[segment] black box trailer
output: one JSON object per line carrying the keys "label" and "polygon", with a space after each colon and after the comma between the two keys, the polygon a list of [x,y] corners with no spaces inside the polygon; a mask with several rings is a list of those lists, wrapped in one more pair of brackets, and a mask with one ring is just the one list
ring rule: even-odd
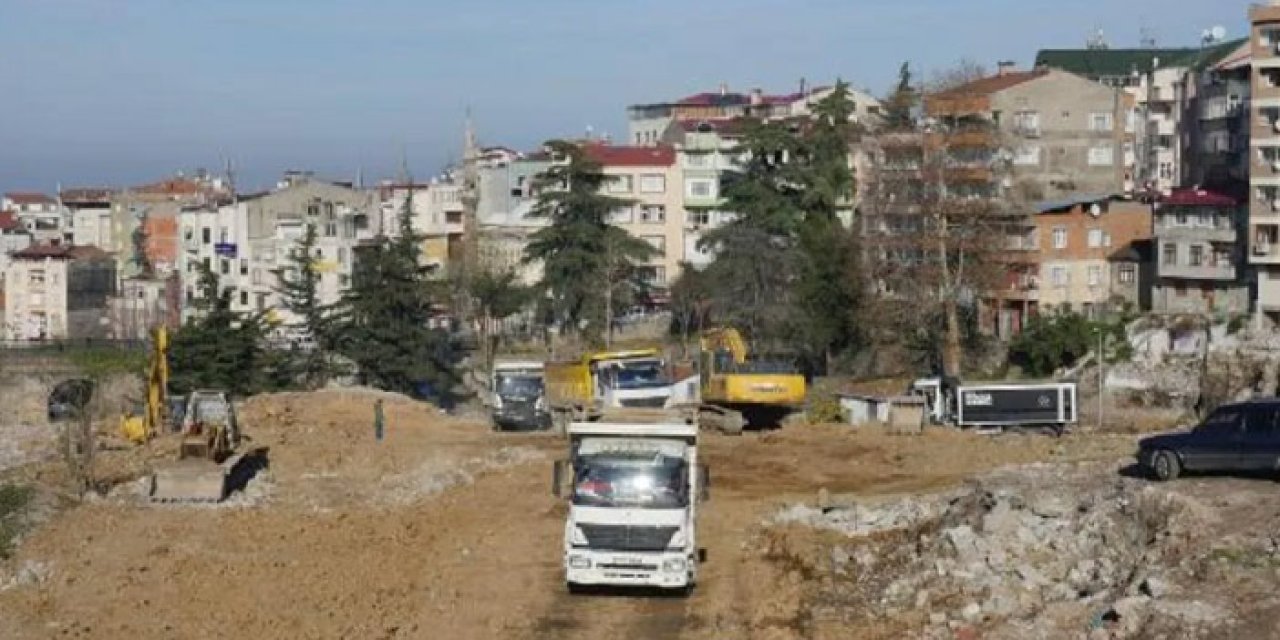
{"label": "black box trailer", "polygon": [[955,388],[953,411],[954,421],[958,426],[988,427],[993,426],[1051,426],[1062,428],[1078,422],[1077,389],[1075,382],[1057,382],[1053,383],[1009,383],[962,385]]}

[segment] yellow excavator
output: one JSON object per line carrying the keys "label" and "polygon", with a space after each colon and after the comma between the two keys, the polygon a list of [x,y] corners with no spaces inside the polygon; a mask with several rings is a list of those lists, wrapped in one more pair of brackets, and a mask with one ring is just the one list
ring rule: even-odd
{"label": "yellow excavator", "polygon": [[152,475],[149,496],[152,501],[177,502],[217,502],[227,496],[229,480],[244,460],[246,455],[236,453],[241,437],[233,406],[226,393],[219,390],[196,390],[186,397],[184,405],[170,410],[168,399],[168,358],[169,338],[167,330],[162,326],[153,331],[145,403],[122,417],[120,429],[126,439],[140,445],[148,442],[173,421],[179,426],[180,436],[176,460],[157,466]]}
{"label": "yellow excavator", "polygon": [[751,356],[746,342],[736,328],[724,327],[704,331],[700,338],[699,389],[700,396],[699,421],[702,426],[728,433],[740,433],[744,427],[759,428],[776,426],[788,415],[800,409],[806,400],[806,381],[792,362]]}

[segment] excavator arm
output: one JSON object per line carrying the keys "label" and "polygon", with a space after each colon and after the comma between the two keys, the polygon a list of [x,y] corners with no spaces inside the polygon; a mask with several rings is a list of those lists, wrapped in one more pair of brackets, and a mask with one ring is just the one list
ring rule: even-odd
{"label": "excavator arm", "polygon": [[702,351],[714,353],[721,351],[728,351],[737,365],[746,364],[749,353],[746,343],[739,332],[731,327],[709,329],[700,336],[700,347]]}

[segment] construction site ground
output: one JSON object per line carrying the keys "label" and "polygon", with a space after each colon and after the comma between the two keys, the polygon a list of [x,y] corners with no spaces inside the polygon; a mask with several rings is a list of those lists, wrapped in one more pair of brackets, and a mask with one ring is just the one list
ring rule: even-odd
{"label": "construction site ground", "polygon": [[[703,457],[712,469],[712,498],[701,514],[699,538],[708,555],[696,591],[687,598],[625,592],[569,596],[561,575],[564,504],[550,494],[552,461],[566,453],[564,439],[553,434],[497,434],[480,418],[453,417],[398,396],[365,390],[260,396],[249,400],[239,414],[252,446],[268,449],[269,465],[242,490],[220,506],[152,505],[143,500],[139,473],[165,460],[173,443],[164,437],[145,448],[103,451],[96,472],[113,486],[106,495],[54,510],[28,534],[0,572],[0,636],[7,638],[794,638],[892,638],[918,634],[925,624],[918,615],[820,617],[824,584],[800,555],[826,552],[827,532],[775,526],[773,516],[790,505],[815,505],[820,489],[835,502],[929,493],[952,487],[992,469],[1042,462],[1100,461],[1104,483],[1114,475],[1109,465],[1133,452],[1133,435],[981,435],[937,427],[920,436],[894,436],[876,428],[802,424],[763,434],[706,436]],[[1222,479],[1230,491],[1205,479],[1179,485],[1188,492],[1260,496],[1272,514],[1280,511],[1280,496],[1270,481]],[[10,478],[51,485],[63,479],[56,460],[46,458],[7,470]],[[386,436],[380,443],[373,435],[374,400],[386,402]]]}

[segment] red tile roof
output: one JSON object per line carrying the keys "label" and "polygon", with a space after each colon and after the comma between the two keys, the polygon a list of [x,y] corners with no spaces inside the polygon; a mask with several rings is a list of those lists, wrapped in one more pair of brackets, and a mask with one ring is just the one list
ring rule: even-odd
{"label": "red tile roof", "polygon": [[18,205],[25,204],[55,204],[56,200],[44,194],[36,192],[9,192],[4,194],[4,197],[9,199]]}
{"label": "red tile roof", "polygon": [[1161,197],[1158,202],[1163,205],[1200,206],[1211,206],[1228,207],[1237,206],[1238,202],[1233,198],[1227,195],[1202,189],[1180,189],[1172,191],[1168,196]]}
{"label": "red tile roof", "polygon": [[583,148],[587,157],[606,167],[615,166],[632,166],[639,167],[670,166],[675,163],[675,152],[672,147],[663,145],[650,147],[630,146],[617,146],[595,143],[587,143]]}
{"label": "red tile roof", "polygon": [[203,187],[200,183],[195,180],[184,178],[170,178],[151,184],[135,187],[134,190],[143,193],[147,193],[171,195],[193,195],[202,191]]}
{"label": "red tile roof", "polygon": [[13,253],[12,257],[18,259],[42,259],[49,258],[72,259],[92,259],[105,257],[109,254],[98,248],[91,246],[77,246],[42,244],[35,244]]}
{"label": "red tile roof", "polygon": [[1041,68],[1030,71],[1022,72],[1009,72],[983,78],[934,94],[936,96],[989,95],[1041,77],[1049,73],[1049,69]]}
{"label": "red tile roof", "polygon": [[20,224],[14,212],[8,211],[2,211],[0,214],[0,231],[7,231],[19,228]]}
{"label": "red tile roof", "polygon": [[108,200],[116,193],[115,189],[108,187],[82,187],[78,188],[71,188],[65,189],[60,192],[60,197],[64,203],[89,203],[104,202]]}

